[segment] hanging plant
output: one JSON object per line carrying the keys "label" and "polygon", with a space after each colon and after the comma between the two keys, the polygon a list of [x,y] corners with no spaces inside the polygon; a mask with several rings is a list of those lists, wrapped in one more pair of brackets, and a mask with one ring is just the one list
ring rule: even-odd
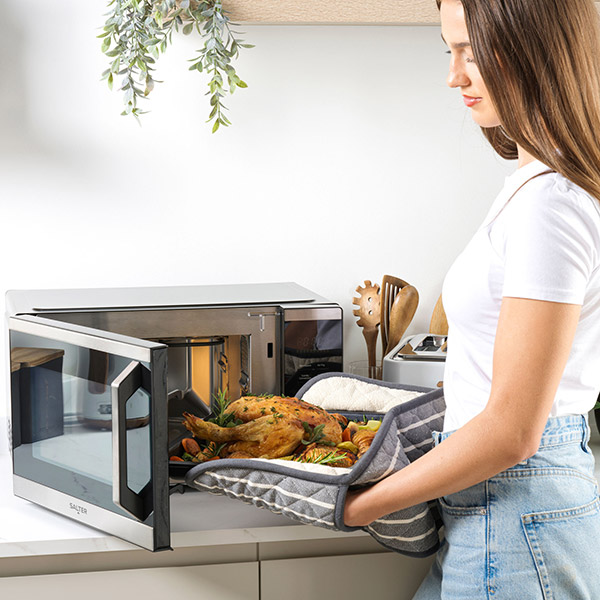
{"label": "hanging plant", "polygon": [[111,60],[110,67],[101,74],[112,91],[118,79],[118,90],[123,91],[125,108],[121,115],[133,115],[137,120],[144,112],[137,103],[146,98],[154,88],[155,80],[152,75],[155,69],[154,64],[172,41],[172,34],[180,29],[187,35],[196,30],[202,37],[204,45],[191,60],[190,70],[207,73],[211,79],[208,83],[211,111],[207,122],[213,122],[212,133],[216,132],[221,125],[226,126],[231,124],[223,112],[227,107],[221,102],[227,92],[233,93],[237,87],[244,88],[248,85],[238,77],[230,61],[238,56],[240,48],[254,47],[236,38],[230,27],[231,23],[222,7],[221,0],[111,0],[108,5],[110,9],[102,33],[97,37],[102,38],[102,50]]}

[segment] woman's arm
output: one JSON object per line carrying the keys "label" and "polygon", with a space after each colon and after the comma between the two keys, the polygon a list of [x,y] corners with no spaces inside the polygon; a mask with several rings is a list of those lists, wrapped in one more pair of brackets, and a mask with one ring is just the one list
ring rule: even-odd
{"label": "woman's arm", "polygon": [[348,494],[343,521],[349,526],[366,525],[387,514],[422,502],[459,491],[487,479],[536,453],[573,342],[581,307],[577,305],[516,298],[503,298],[494,347],[492,386],[489,401],[484,411],[415,462],[363,491]]}

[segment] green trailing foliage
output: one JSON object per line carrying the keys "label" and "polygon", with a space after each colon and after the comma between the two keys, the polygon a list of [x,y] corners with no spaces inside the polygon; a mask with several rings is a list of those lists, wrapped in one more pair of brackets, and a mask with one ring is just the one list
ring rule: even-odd
{"label": "green trailing foliage", "polygon": [[247,84],[239,78],[231,61],[239,56],[239,48],[252,48],[251,44],[244,43],[231,28],[232,24],[222,6],[221,0],[109,0],[109,10],[103,31],[98,37],[102,39],[101,51],[110,59],[110,66],[101,74],[111,90],[116,86],[123,93],[124,109],[121,115],[132,115],[137,119],[146,112],[138,104],[153,91],[156,80],[152,77],[157,60],[172,41],[173,31],[188,35],[195,31],[201,36],[204,45],[191,60],[190,70],[209,75],[208,90],[210,113],[207,122],[213,122],[212,133],[216,132],[220,126],[227,126],[231,124],[224,112],[228,108],[222,103],[226,93],[233,93],[236,88],[246,88]]}

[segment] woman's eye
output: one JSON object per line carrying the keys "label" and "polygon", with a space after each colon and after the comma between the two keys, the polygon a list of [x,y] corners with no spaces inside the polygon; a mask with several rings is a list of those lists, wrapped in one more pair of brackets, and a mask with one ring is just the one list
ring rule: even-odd
{"label": "woman's eye", "polygon": [[[465,58],[465,62],[468,63],[475,63],[475,59],[467,56]],[[449,50],[447,50],[443,52],[448,55],[451,55],[451,51]]]}

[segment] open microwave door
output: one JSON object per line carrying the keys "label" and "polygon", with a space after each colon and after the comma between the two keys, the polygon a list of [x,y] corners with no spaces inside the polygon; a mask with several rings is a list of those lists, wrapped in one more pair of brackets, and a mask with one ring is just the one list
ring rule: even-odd
{"label": "open microwave door", "polygon": [[11,369],[11,426],[15,495],[153,551],[170,548],[168,463],[167,372],[167,347],[162,344],[35,316],[11,316],[8,321]]}

